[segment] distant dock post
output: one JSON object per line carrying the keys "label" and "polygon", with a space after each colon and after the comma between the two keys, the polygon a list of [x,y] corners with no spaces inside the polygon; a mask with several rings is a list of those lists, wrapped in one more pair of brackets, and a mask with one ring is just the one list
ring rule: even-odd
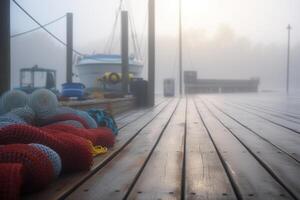
{"label": "distant dock post", "polygon": [[182,2],[183,1],[179,0],[179,92],[181,96],[183,94],[182,77],[182,62],[183,64],[182,59]]}
{"label": "distant dock post", "polygon": [[67,13],[66,18],[66,39],[67,43],[66,52],[66,79],[67,83],[72,83],[73,71],[73,34],[73,13]]}
{"label": "distant dock post", "polygon": [[11,73],[10,64],[11,66],[10,59],[10,0],[1,0],[0,3],[0,94],[1,94],[10,89]]}
{"label": "distant dock post", "polygon": [[129,76],[128,68],[129,64],[128,37],[128,12],[126,11],[122,11],[121,18],[121,46],[122,64],[122,90],[124,95],[128,94]]}
{"label": "distant dock post", "polygon": [[290,24],[287,26],[288,34],[287,50],[287,72],[286,76],[287,74],[286,83],[286,92],[288,96],[289,92],[289,84],[290,80],[289,82],[290,76],[289,78],[290,73],[289,75],[290,71],[290,33],[292,28]]}
{"label": "distant dock post", "polygon": [[154,106],[155,98],[155,0],[149,0],[148,11],[149,16],[148,19],[148,96],[148,106]]}

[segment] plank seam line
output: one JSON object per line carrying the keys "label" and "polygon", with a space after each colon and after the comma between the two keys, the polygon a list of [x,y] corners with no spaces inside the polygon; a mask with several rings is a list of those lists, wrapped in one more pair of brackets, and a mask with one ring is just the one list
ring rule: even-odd
{"label": "plank seam line", "polygon": [[[265,120],[267,120],[279,126],[281,126],[288,129],[293,131],[299,134],[300,134],[300,132],[287,126],[281,124],[277,122],[270,120],[267,118],[260,115],[254,112],[257,111],[264,113],[268,115],[270,115],[276,118],[281,118],[279,119],[285,120],[292,123],[299,124],[299,121],[297,121],[290,119],[285,116],[282,116],[278,114],[270,113],[268,113],[273,111],[265,112],[267,111],[262,111],[265,109],[259,110],[261,108],[256,108],[255,106],[247,105],[249,104],[234,103],[230,102],[226,102],[224,103],[232,107],[236,107],[238,109],[243,110],[246,112],[251,113],[249,114],[255,115]],[[252,111],[249,111],[250,110]]]}
{"label": "plank seam line", "polygon": [[[132,120],[131,120],[119,128],[119,130],[123,129],[125,127],[138,119],[143,116],[147,114],[152,111],[152,110],[160,105],[164,102],[167,101],[166,99],[165,101],[161,102],[158,104],[152,107],[145,110],[146,111],[142,113]],[[169,100],[169,104],[171,101],[172,100]],[[119,122],[120,124],[121,119]]]}
{"label": "plank seam line", "polygon": [[[237,103],[229,102],[232,104],[238,105],[242,107],[246,107],[251,110],[259,111],[269,115],[271,115],[275,117],[283,119],[291,122],[296,123],[297,123],[298,125],[299,121],[295,121],[291,119],[290,120],[291,117],[289,116],[283,113],[275,112],[277,111],[267,110],[259,106],[252,105],[247,103]],[[293,119],[299,120],[300,118],[295,118]],[[288,117],[289,117],[290,117],[289,119]]]}
{"label": "plank seam line", "polygon": [[[296,116],[298,116],[296,117],[300,119],[300,115],[299,113],[291,112],[287,110],[283,110],[279,108],[280,109],[276,108],[278,109],[275,108],[274,110],[274,103],[273,101],[273,106],[271,105],[266,106],[267,108],[278,112],[284,113],[288,115]],[[259,101],[255,103],[258,103],[259,106],[265,106],[265,103],[267,102],[265,102]],[[300,102],[295,102],[298,103]],[[276,103],[275,104],[276,106]]]}
{"label": "plank seam line", "polygon": [[[261,102],[259,103],[258,101],[258,106],[256,107],[260,107],[264,106],[266,108],[263,109],[275,112],[291,117],[296,119],[300,119],[300,114],[298,113],[287,111],[285,111],[279,108],[279,110],[277,107],[277,109],[271,106],[272,107],[268,106],[265,106],[265,104],[264,104],[265,102]],[[257,105],[257,102],[256,103]]]}
{"label": "plank seam line", "polygon": [[298,163],[300,163],[300,161],[286,151],[282,149],[278,146],[270,141],[264,137],[257,133],[253,130],[247,126],[240,122],[236,119],[224,111],[222,109],[212,102],[211,103],[212,105],[221,112],[236,122],[240,125],[242,126],[257,136],[273,146],[284,153],[290,158],[294,160]]}
{"label": "plank seam line", "polygon": [[133,189],[139,178],[143,172],[151,157],[159,142],[161,138],[162,137],[165,130],[169,124],[175,112],[176,111],[181,100],[181,98],[180,98],[177,103],[175,108],[167,122],[164,126],[157,139],[154,145],[148,155],[140,169],[134,178],[127,191],[124,197],[123,196],[123,200],[126,200],[129,196]]}
{"label": "plank seam line", "polygon": [[187,111],[188,101],[188,97],[186,97],[185,115],[185,119],[184,132],[184,142],[183,147],[184,145],[183,154],[182,170],[181,181],[181,200],[183,200],[185,199],[186,191],[186,147],[187,131]]}
{"label": "plank seam line", "polygon": [[[283,128],[285,128],[289,130],[298,134],[300,134],[300,132],[287,126],[281,124],[268,119],[260,115],[254,113],[245,109],[246,108],[239,108],[241,107],[231,105],[231,108],[232,107],[236,107],[237,109],[244,110],[246,112],[256,116],[260,118],[270,122],[274,124]],[[231,104],[225,103],[228,105],[229,105]]]}
{"label": "plank seam line", "polygon": [[[143,113],[132,120],[125,124],[121,127],[118,129],[120,130],[124,128],[125,127],[138,119],[143,116],[147,114],[153,110],[155,108],[161,104],[161,103],[157,105],[155,105],[155,106],[150,108],[144,113]],[[168,105],[171,101],[170,99],[167,104]]]}
{"label": "plank seam line", "polygon": [[85,177],[72,188],[61,195],[56,199],[60,200],[64,199],[77,189],[79,187],[92,176],[95,174],[111,161],[113,159],[130,143],[134,140],[139,133],[147,126],[169,105],[171,101],[170,101],[152,118],[141,128],[130,138],[128,139],[126,143],[110,155],[110,156],[103,160],[103,162],[92,171]]}
{"label": "plank seam line", "polygon": [[210,132],[204,121],[204,120],[194,99],[193,100],[193,101],[195,105],[197,112],[206,130],[213,145],[215,149],[223,167],[231,185],[236,196],[238,200],[242,200],[243,198],[239,188],[232,175],[230,172],[229,168],[221,154],[220,151],[217,146],[213,138],[212,137]]}
{"label": "plank seam line", "polygon": [[[133,113],[128,112],[130,113],[123,115],[125,116],[121,116],[121,117],[117,119],[118,121],[122,120],[126,118],[131,114]],[[155,104],[154,108],[155,107],[156,107],[163,103],[164,102],[168,100],[166,99],[164,99],[159,102],[160,103]],[[137,112],[141,110],[139,109],[138,109],[134,111],[133,114],[137,113]]]}
{"label": "plank seam line", "polygon": [[283,183],[285,182],[281,180],[271,168],[262,160],[264,159],[259,158],[245,143],[240,140],[242,139],[240,139],[217,117],[206,104],[202,101],[203,103],[209,111],[214,117],[218,121],[228,130],[231,135],[235,137],[238,142],[240,142],[241,145],[244,146],[249,153],[254,157],[257,162],[261,164],[261,165],[271,176],[273,178],[288,192],[291,196],[292,197],[296,200],[298,200],[297,196]]}
{"label": "plank seam line", "polygon": [[[273,107],[268,107],[266,108],[266,106],[261,104],[257,104],[259,105],[253,105],[255,106],[251,105],[254,107],[259,108],[275,113],[287,116],[292,118],[300,120],[298,119],[300,119],[300,115],[295,113],[289,113],[287,110],[286,112],[272,108]],[[265,106],[265,107],[261,107],[264,106]],[[250,105],[249,103],[248,105]]]}

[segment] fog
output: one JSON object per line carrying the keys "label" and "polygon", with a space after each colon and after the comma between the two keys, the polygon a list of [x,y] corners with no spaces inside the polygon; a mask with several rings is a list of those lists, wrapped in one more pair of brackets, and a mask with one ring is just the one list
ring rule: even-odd
{"label": "fog", "polygon": [[[286,73],[287,34],[285,21],[273,21],[268,19],[270,32],[261,29],[262,25],[258,20],[256,24],[241,21],[239,26],[233,21],[228,20],[223,22],[214,21],[214,28],[204,23],[192,25],[189,14],[184,14],[186,25],[183,31],[183,70],[197,70],[199,78],[246,79],[253,77],[259,77],[261,81],[260,90],[275,90],[279,91],[285,89]],[[12,87],[19,87],[19,69],[37,64],[42,67],[58,70],[58,85],[62,84],[65,80],[65,48],[41,30],[30,34],[11,39],[12,63]],[[166,13],[162,12],[168,1],[162,1],[158,8],[156,44],[156,92],[160,93],[162,89],[162,82],[164,78],[178,78],[178,44],[176,16],[176,6],[172,9],[168,9]],[[76,49],[86,53],[102,53],[114,19],[114,9],[117,4],[110,4],[111,11],[104,14],[110,13],[109,17],[105,15],[105,20],[111,21],[101,22],[99,26],[103,25],[101,34],[95,36],[97,31],[85,36],[83,29],[89,30],[90,23],[85,26],[78,15],[83,15],[78,4],[82,5],[82,1],[75,1],[72,5],[70,1],[66,1],[62,5],[70,5],[74,10],[74,19],[75,27],[74,44]],[[293,24],[290,67],[291,90],[300,89],[300,55],[299,24]],[[138,11],[132,16],[137,19],[138,39],[142,39],[141,46],[145,64],[143,76],[147,78],[147,49],[144,19],[146,13]],[[13,8],[12,34],[25,29],[25,23],[21,23],[19,17],[20,13]],[[31,0],[26,8],[46,19],[45,23],[56,17],[50,17],[49,11],[44,15],[36,11]],[[282,14],[283,18],[291,12],[290,16],[294,21],[297,16],[292,5],[285,5]],[[51,28],[64,40],[64,21]],[[113,53],[119,53],[119,29],[117,29],[117,38],[113,46]],[[244,28],[251,24],[253,32],[246,30],[250,33],[245,35]],[[145,10],[145,0],[144,3],[137,3],[141,10]],[[101,13],[92,12],[90,15],[102,16]],[[274,7],[274,12],[280,8],[281,3]],[[82,8],[82,12],[86,14],[88,9]],[[30,24],[28,29],[36,26]],[[210,23],[214,20],[207,18]],[[272,13],[272,8],[267,11]],[[199,19],[201,15],[194,17]],[[214,16],[214,12],[208,15]],[[25,0],[21,3],[26,5]]]}

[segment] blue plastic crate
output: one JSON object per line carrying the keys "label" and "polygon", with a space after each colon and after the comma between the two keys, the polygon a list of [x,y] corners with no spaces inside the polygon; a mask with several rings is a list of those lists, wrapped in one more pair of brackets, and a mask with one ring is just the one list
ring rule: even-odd
{"label": "blue plastic crate", "polygon": [[85,88],[84,84],[80,83],[65,83],[63,84],[62,85],[62,96],[67,97],[76,97],[80,98],[84,96],[84,88]]}

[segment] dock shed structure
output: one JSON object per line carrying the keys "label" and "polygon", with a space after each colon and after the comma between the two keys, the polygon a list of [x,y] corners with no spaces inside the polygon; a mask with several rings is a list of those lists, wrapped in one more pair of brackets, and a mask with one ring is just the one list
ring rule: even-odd
{"label": "dock shed structure", "polygon": [[195,71],[185,71],[184,74],[185,92],[186,94],[205,93],[228,93],[249,92],[257,92],[258,90],[259,82],[260,82],[259,78],[244,79],[198,79],[197,76],[197,72]]}

